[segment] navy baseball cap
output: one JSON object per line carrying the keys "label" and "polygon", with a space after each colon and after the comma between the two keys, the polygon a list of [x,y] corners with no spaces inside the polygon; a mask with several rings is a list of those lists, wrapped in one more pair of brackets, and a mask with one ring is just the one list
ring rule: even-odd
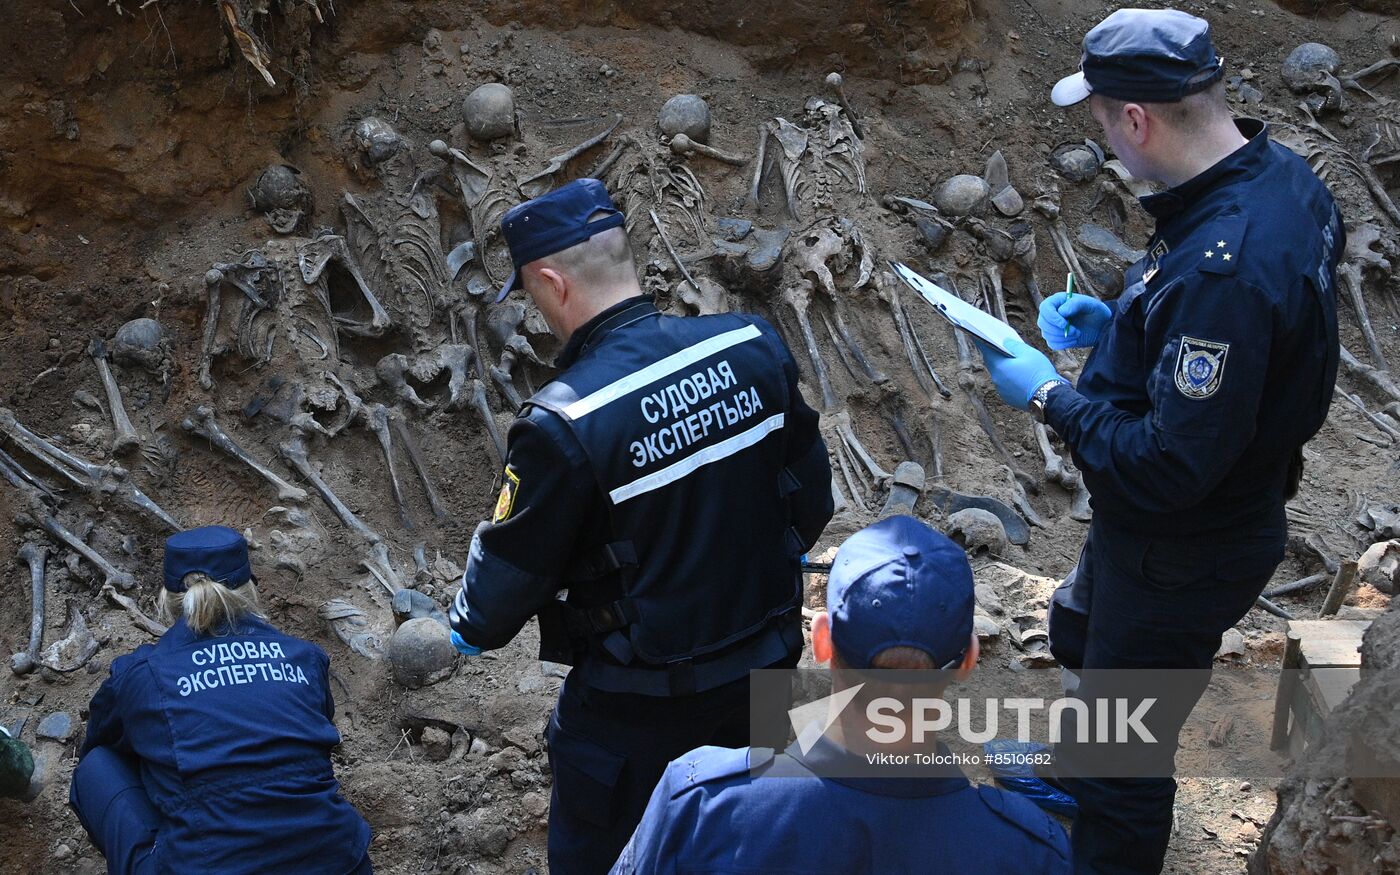
{"label": "navy baseball cap", "polygon": [[971,640],[975,600],[972,570],[962,548],[942,534],[908,515],[888,517],[852,535],[838,550],[828,579],[827,604],[835,648],[848,667],[867,670],[878,653],[895,646],[913,647],[928,653],[937,667],[950,668],[960,661]]}
{"label": "navy baseball cap", "polygon": [[[514,269],[495,301],[500,302],[519,284],[520,270],[527,263],[567,249],[603,231],[623,225],[626,217],[615,206],[604,184],[600,180],[582,177],[546,194],[513,207],[501,218],[502,233],[510,250]],[[592,221],[588,218],[600,212],[609,214]]]}
{"label": "navy baseball cap", "polygon": [[237,588],[252,578],[248,544],[240,533],[230,528],[221,526],[204,526],[175,534],[167,538],[163,566],[165,588],[171,592],[185,592],[184,578],[191,573],[201,573],[231,588]]}
{"label": "navy baseball cap", "polygon": [[1209,87],[1223,76],[1223,60],[1218,57],[1211,40],[1209,24],[1204,19],[1176,10],[1119,9],[1085,34],[1080,71],[1060,80],[1052,89],[1051,100],[1060,107],[1078,103],[1093,93],[1120,100],[1164,103],[1175,102]]}

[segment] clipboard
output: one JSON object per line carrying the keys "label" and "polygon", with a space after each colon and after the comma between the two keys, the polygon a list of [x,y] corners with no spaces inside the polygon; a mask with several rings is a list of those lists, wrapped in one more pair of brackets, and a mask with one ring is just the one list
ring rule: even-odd
{"label": "clipboard", "polygon": [[1007,356],[1011,356],[1009,341],[1021,341],[1019,334],[1007,323],[972,305],[927,279],[900,262],[890,261],[890,267],[901,280],[914,290],[942,316],[953,325],[972,334]]}

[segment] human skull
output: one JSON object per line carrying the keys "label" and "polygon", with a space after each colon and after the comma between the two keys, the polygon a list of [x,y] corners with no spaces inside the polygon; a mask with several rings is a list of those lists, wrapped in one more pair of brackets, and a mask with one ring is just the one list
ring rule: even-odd
{"label": "human skull", "polygon": [[363,118],[355,127],[351,138],[364,164],[371,167],[377,166],[395,155],[407,145],[405,140],[386,122],[376,117]]}
{"label": "human skull", "polygon": [[484,142],[503,138],[511,135],[515,130],[515,109],[512,89],[502,83],[486,83],[473,90],[463,101],[462,112],[467,132],[473,139]]}
{"label": "human skull", "polygon": [[681,94],[668,99],[658,114],[658,126],[663,134],[669,137],[682,133],[697,143],[708,144],[711,130],[711,115],[707,102],[695,94]]}
{"label": "human skull", "polygon": [[162,327],[156,320],[149,318],[138,318],[122,325],[117,331],[110,346],[111,355],[117,362],[137,366],[156,374],[161,373],[169,360],[169,347]]}
{"label": "human skull", "polygon": [[275,231],[282,234],[292,233],[301,222],[310,203],[310,192],[299,180],[299,171],[290,165],[278,164],[267,167],[247,191],[252,208],[264,214]]}
{"label": "human skull", "polygon": [[429,616],[406,620],[393,633],[387,649],[387,655],[395,681],[412,690],[435,683],[448,677],[455,668],[457,653],[451,642],[449,630]]}
{"label": "human skull", "polygon": [[1002,522],[991,512],[978,508],[966,508],[948,516],[946,532],[947,536],[971,555],[986,552],[997,554],[1004,552],[1008,544],[1008,539]]}

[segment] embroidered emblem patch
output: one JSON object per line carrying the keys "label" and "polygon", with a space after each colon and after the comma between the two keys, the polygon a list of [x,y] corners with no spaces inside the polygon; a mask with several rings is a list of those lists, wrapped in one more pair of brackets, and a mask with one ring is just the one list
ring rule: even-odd
{"label": "embroidered emblem patch", "polygon": [[1222,380],[1229,344],[1182,336],[1175,373],[1175,383],[1182,396],[1193,399],[1203,399],[1212,396],[1218,389]]}
{"label": "embroidered emblem patch", "polygon": [[509,518],[513,511],[515,498],[520,484],[520,479],[508,465],[504,471],[503,483],[495,507],[492,518],[493,524],[502,522]]}

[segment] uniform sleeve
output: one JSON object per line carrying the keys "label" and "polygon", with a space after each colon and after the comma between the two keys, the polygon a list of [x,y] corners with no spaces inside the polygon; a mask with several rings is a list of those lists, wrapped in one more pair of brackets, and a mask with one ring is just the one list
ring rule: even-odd
{"label": "uniform sleeve", "polygon": [[80,759],[96,747],[107,747],[122,752],[129,752],[129,745],[126,739],[119,701],[119,689],[127,663],[124,658],[119,658],[112,663],[110,675],[101,685],[89,704],[89,713],[84,743],[79,755]]}
{"label": "uniform sleeve", "polygon": [[789,401],[786,427],[789,431],[785,466],[798,482],[798,489],[790,498],[794,527],[801,537],[805,551],[816,543],[834,512],[834,501],[831,486],[832,473],[828,451],[819,429],[819,414],[808,405],[800,392],[798,368],[791,352],[777,340],[789,389]]}
{"label": "uniform sleeve", "polygon": [[1141,416],[1103,401],[1091,401],[1068,387],[1051,393],[1046,410],[1047,420],[1072,448],[1075,463],[1098,484],[1104,484],[1148,512],[1173,512],[1199,505],[1231,469],[1256,435],[1258,410],[1266,381],[1275,322],[1275,309],[1268,295],[1238,278],[1199,273],[1150,303],[1144,319],[1144,348],[1161,350],[1147,386],[1151,409]]}
{"label": "uniform sleeve", "polygon": [[480,524],[473,536],[462,586],[449,612],[452,628],[469,644],[484,650],[504,647],[537,612],[560,590],[575,549],[577,533],[597,504],[597,489],[580,448],[551,412],[533,408],[527,416],[518,418],[511,427],[502,489],[491,521]]}

